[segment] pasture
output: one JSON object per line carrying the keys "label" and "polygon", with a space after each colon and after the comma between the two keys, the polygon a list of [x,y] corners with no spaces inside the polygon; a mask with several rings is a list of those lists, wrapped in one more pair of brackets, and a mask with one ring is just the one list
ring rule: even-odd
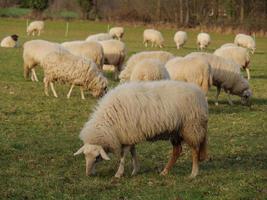
{"label": "pasture", "polygon": [[[230,106],[227,102],[226,96],[223,92],[219,98],[219,106],[214,106],[215,87],[209,93],[209,124],[208,133],[210,161],[203,162],[200,166],[200,173],[193,181],[188,178],[191,168],[191,151],[185,147],[183,153],[169,175],[163,177],[158,174],[167,162],[171,148],[170,142],[162,141],[151,143],[147,142],[137,145],[137,150],[141,166],[140,174],[131,178],[131,164],[128,156],[125,176],[119,180],[113,178],[117,168],[118,159],[113,156],[111,161],[104,161],[98,164],[96,176],[85,177],[85,161],[83,156],[73,157],[73,153],[83,144],[78,137],[79,132],[97,103],[97,99],[86,93],[86,100],[80,100],[79,88],[75,88],[71,99],[65,99],[70,86],[57,84],[56,89],[60,98],[45,97],[42,80],[37,83],[24,80],[23,74],[22,45],[25,41],[38,38],[26,36],[26,20],[0,19],[0,38],[15,33],[19,35],[20,48],[11,49],[0,48],[0,195],[0,199],[101,199],[128,200],[137,199],[170,200],[181,199],[185,200],[244,199],[266,199],[267,193],[267,67],[267,38],[256,38],[257,48],[256,53],[252,56],[250,85],[253,91],[253,104],[251,108],[241,106],[239,97],[233,97],[234,106]],[[47,21],[45,25],[45,31],[39,38],[56,42],[84,39],[90,34],[107,31],[107,24],[99,22],[77,21],[70,23],[69,37],[65,37],[65,21]],[[185,55],[196,50],[196,31],[188,31],[189,39],[184,49],[177,50],[173,41],[175,29],[159,27],[165,38],[165,50],[181,56]],[[125,35],[123,41],[127,44],[128,56],[146,49],[142,43],[142,34],[145,27],[129,25],[125,26]],[[212,42],[208,49],[210,53],[224,43],[233,41],[234,35],[222,35],[215,33],[210,33]],[[109,88],[115,87],[118,83],[112,80],[112,73],[105,72],[110,81]],[[37,74],[41,80],[42,70],[38,67]],[[150,50],[158,48],[148,48]]]}

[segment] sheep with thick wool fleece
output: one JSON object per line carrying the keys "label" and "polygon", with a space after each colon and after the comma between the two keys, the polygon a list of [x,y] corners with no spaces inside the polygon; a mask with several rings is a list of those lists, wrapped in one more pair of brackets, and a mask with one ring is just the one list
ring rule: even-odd
{"label": "sheep with thick wool fleece", "polygon": [[84,144],[74,155],[84,153],[86,161],[86,174],[90,175],[95,164],[96,159],[100,156],[106,160],[110,160],[106,153],[113,153],[120,158],[120,164],[115,177],[122,177],[124,170],[125,157],[129,151],[132,153],[134,170],[132,174],[136,174],[138,170],[138,163],[134,146],[135,145],[146,140],[153,141],[161,139],[166,140],[170,140],[173,146],[173,155],[162,172],[163,175],[166,175],[177,159],[182,150],[181,143],[185,141],[192,149],[192,157],[193,163],[191,177],[195,177],[198,173],[198,161],[206,159],[207,153],[207,138],[208,106],[204,94],[199,87],[194,84],[177,81],[165,80],[160,81],[138,82],[131,82],[120,85],[110,91],[100,100],[96,109],[81,131],[80,137]]}
{"label": "sheep with thick wool fleece", "polygon": [[211,67],[212,75],[213,79],[212,82],[214,86],[216,86],[217,90],[216,99],[216,103],[214,104],[218,105],[218,97],[222,87],[224,90],[228,95],[228,101],[230,105],[233,105],[233,102],[231,101],[230,94],[237,95],[241,97],[241,104],[250,106],[251,104],[252,91],[251,90],[248,81],[241,75],[240,71],[240,67],[237,63],[209,53],[204,53],[194,52],[189,54],[185,57],[198,56],[202,57],[207,60]]}
{"label": "sheep with thick wool fleece", "polygon": [[239,46],[233,43],[226,43],[222,45],[221,44],[220,48],[229,47],[235,47]]}
{"label": "sheep with thick wool fleece", "polygon": [[99,34],[94,34],[87,37],[86,40],[87,41],[100,41],[109,40],[113,39],[112,35],[111,35],[108,33],[97,33]]}
{"label": "sheep with thick wool fleece", "polygon": [[131,75],[134,68],[137,64],[138,63],[145,59],[157,59],[161,61],[164,64],[169,60],[175,57],[174,56],[174,55],[166,51],[142,51],[144,52],[140,52],[133,55],[128,59],[122,71],[119,76],[121,84],[122,83],[130,80]]}
{"label": "sheep with thick wool fleece", "polygon": [[207,96],[208,91],[212,84],[212,77],[211,68],[209,64],[204,58],[198,57],[177,57],[168,61],[165,65],[166,68],[172,80],[177,80],[194,83],[199,86],[206,95]]}
{"label": "sheep with thick wool fleece", "polygon": [[18,46],[18,38],[19,36],[15,34],[14,35],[8,36],[2,39],[1,43],[0,44],[1,47],[9,48],[13,48]]}
{"label": "sheep with thick wool fleece", "polygon": [[38,31],[38,35],[39,37],[41,33],[44,29],[44,21],[34,21],[30,23],[27,28],[27,35],[33,35],[34,37],[36,31],[37,33]]}
{"label": "sheep with thick wool fleece", "polygon": [[73,54],[79,56],[85,56],[85,57],[90,59],[95,62],[100,70],[102,70],[104,61],[104,54],[102,46],[98,42],[92,41],[68,41],[70,42],[65,42],[61,44],[61,45],[67,49]]}
{"label": "sheep with thick wool fleece", "polygon": [[116,39],[121,40],[124,34],[124,28],[122,27],[112,27],[109,31],[109,33],[112,37]]}
{"label": "sheep with thick wool fleece", "polygon": [[183,47],[186,42],[188,38],[187,33],[183,31],[179,31],[175,33],[174,37],[174,41],[176,45],[177,49],[180,49],[180,47]]}
{"label": "sheep with thick wool fleece", "polygon": [[244,34],[237,34],[234,40],[234,43],[239,46],[241,46],[247,48],[251,51],[251,52],[253,55],[256,49],[256,45],[255,41],[251,36]]}
{"label": "sheep with thick wool fleece", "polygon": [[160,60],[156,59],[146,59],[137,63],[132,72],[130,79],[132,81],[150,81],[157,80],[170,79],[168,72],[165,67],[164,65]]}
{"label": "sheep with thick wool fleece", "polygon": [[145,45],[146,48],[148,46],[148,42],[151,42],[151,45],[153,48],[155,44],[155,47],[158,46],[161,48],[164,47],[164,39],[161,33],[161,32],[158,31],[154,29],[145,29],[143,33],[143,42]]}
{"label": "sheep with thick wool fleece", "polygon": [[25,42],[23,46],[23,51],[24,71],[24,77],[26,80],[29,76],[31,71],[31,77],[32,81],[39,81],[35,72],[35,67],[40,64],[42,59],[49,53],[53,51],[61,51],[68,52],[68,50],[62,46],[60,44],[43,40],[32,40]]}
{"label": "sheep with thick wool fleece", "polygon": [[197,36],[197,43],[201,51],[202,50],[204,49],[207,48],[211,41],[211,38],[209,34],[207,33],[199,33]]}
{"label": "sheep with thick wool fleece", "polygon": [[107,85],[107,80],[102,74],[100,70],[98,69],[96,64],[91,60],[84,57],[74,55],[69,52],[53,51],[48,54],[42,59],[41,64],[44,70],[44,77],[45,93],[48,97],[48,87],[49,83],[55,98],[57,95],[53,86],[53,82],[57,81],[71,84],[71,88],[67,96],[69,98],[71,94],[72,90],[74,86],[80,86],[82,99],[84,99],[83,89],[89,90],[94,97],[99,97],[106,93]]}
{"label": "sheep with thick wool fleece", "polygon": [[249,69],[250,57],[249,53],[246,48],[240,47],[238,46],[234,47],[227,46],[229,47],[220,47],[219,49],[215,50],[214,55],[216,55],[222,57],[226,59],[229,59],[235,62],[241,66],[239,67],[241,67],[246,70],[247,74],[248,80],[250,80],[250,74]]}

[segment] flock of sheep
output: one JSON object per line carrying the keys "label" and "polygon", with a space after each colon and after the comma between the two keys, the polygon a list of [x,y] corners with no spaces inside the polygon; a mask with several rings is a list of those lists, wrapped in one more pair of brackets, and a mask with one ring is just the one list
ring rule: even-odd
{"label": "flock of sheep", "polygon": [[[84,97],[84,90],[89,90],[94,97],[102,97],[96,109],[81,131],[80,136],[84,144],[74,155],[84,153],[86,161],[86,174],[89,175],[95,172],[95,164],[101,160],[110,160],[108,153],[113,153],[121,159],[115,177],[123,176],[126,156],[130,151],[132,157],[133,169],[132,176],[140,170],[135,148],[135,145],[145,140],[152,141],[160,139],[170,140],[173,146],[173,154],[161,174],[166,175],[175,163],[182,150],[182,142],[187,143],[192,149],[192,168],[191,177],[195,177],[198,173],[198,162],[207,159],[207,134],[208,112],[207,94],[212,84],[217,88],[216,105],[218,105],[218,97],[222,88],[228,95],[228,101],[232,105],[230,95],[236,95],[241,97],[241,104],[250,105],[252,94],[248,80],[241,75],[240,68],[246,69],[249,80],[250,78],[249,67],[250,57],[255,51],[255,40],[250,36],[238,33],[233,43],[224,44],[213,53],[193,52],[183,57],[178,57],[166,51],[145,51],[134,54],[125,62],[127,54],[126,45],[122,40],[125,30],[121,27],[114,27],[107,33],[102,33],[91,35],[85,40],[65,42],[61,44],[42,40],[33,40],[25,42],[23,46],[24,74],[25,78],[31,77],[31,81],[39,81],[35,71],[35,66],[40,65],[44,72],[44,80],[45,93],[48,97],[50,87],[54,96],[58,97],[53,82],[67,83],[71,86],[66,98],[70,98],[74,86],[80,86],[82,100]],[[164,47],[164,38],[159,31],[152,29],[146,29],[143,34],[143,41],[146,47],[150,41],[152,46]],[[120,80],[121,84],[107,93],[108,81],[103,74],[103,65],[114,65],[114,80]],[[28,35],[40,34],[45,26],[43,21],[34,21],[27,28]],[[201,51],[207,47],[212,41],[208,33],[200,33],[197,37],[197,43]],[[188,39],[187,33],[179,30],[174,37],[177,49],[182,48]],[[15,47],[18,36],[12,35],[2,39],[1,47]]]}

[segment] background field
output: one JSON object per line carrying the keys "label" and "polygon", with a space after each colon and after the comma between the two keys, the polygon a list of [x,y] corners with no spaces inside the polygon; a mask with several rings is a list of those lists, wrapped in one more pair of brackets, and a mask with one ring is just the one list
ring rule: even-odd
{"label": "background field", "polygon": [[[252,108],[241,106],[239,98],[233,97],[235,106],[229,106],[226,101],[226,96],[222,93],[218,107],[214,107],[214,87],[209,94],[209,153],[213,160],[200,164],[200,174],[195,180],[190,180],[188,176],[191,170],[191,155],[188,148],[184,148],[184,152],[169,175],[162,178],[159,174],[167,161],[171,146],[169,142],[144,143],[136,146],[141,164],[141,171],[136,177],[130,177],[131,164],[128,158],[125,176],[118,181],[112,178],[116,171],[118,162],[117,158],[101,163],[97,166],[97,175],[92,177],[85,177],[84,156],[73,157],[73,153],[83,144],[78,137],[79,132],[96,104],[97,100],[88,94],[85,101],[80,99],[79,90],[76,88],[71,99],[66,99],[66,94],[69,87],[57,84],[56,89],[59,95],[58,99],[44,95],[42,82],[34,83],[23,79],[22,43],[33,38],[25,35],[26,20],[0,19],[0,38],[10,34],[17,33],[20,37],[20,48],[12,49],[0,48],[0,199],[154,199],[168,199],[173,200],[179,197],[185,200],[206,199],[212,200],[217,199],[266,199],[267,193],[267,104],[267,38],[256,38],[257,46],[256,54],[252,56],[251,69],[252,80],[250,82],[254,95]],[[47,21],[44,34],[40,38],[52,41],[59,42],[86,38],[89,34],[107,31],[107,24],[81,21],[75,21],[70,24],[69,38],[64,37],[65,27],[65,21]],[[196,50],[195,40],[197,32],[188,31],[189,40],[184,49],[177,51],[173,42],[174,29],[160,28],[166,40],[166,50],[180,56]],[[128,50],[128,55],[144,50],[142,43],[142,33],[145,27],[125,26],[125,40]],[[213,41],[208,51],[212,51],[224,43],[233,41],[234,35],[222,35],[210,33]],[[112,73],[105,73],[110,78],[110,89],[119,83],[112,81]],[[38,69],[38,77],[42,78],[42,70]]]}

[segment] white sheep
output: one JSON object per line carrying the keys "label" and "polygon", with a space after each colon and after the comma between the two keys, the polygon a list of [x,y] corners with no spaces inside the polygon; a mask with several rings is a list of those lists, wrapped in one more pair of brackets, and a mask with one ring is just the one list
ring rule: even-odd
{"label": "white sheep", "polygon": [[233,43],[226,43],[220,46],[222,47],[219,48],[230,47],[237,47],[237,45]]}
{"label": "white sheep", "polygon": [[63,51],[69,51],[60,45],[60,44],[47,41],[43,40],[32,40],[24,43],[23,47],[23,51],[24,71],[24,76],[26,80],[29,76],[31,71],[31,80],[34,81],[38,81],[38,79],[35,71],[35,67],[40,64],[41,60],[49,53],[56,50]]}
{"label": "white sheep", "polygon": [[197,41],[198,47],[199,47],[201,51],[206,48],[207,48],[211,41],[211,38],[209,34],[207,33],[199,33],[197,36]]}
{"label": "white sheep", "polygon": [[174,41],[177,47],[177,49],[180,49],[180,47],[183,47],[186,42],[188,38],[187,33],[183,31],[179,31],[175,33],[174,37]]}
{"label": "white sheep", "polygon": [[2,39],[0,46],[2,47],[9,48],[13,48],[18,46],[18,38],[19,36],[15,34],[14,35],[8,36]]}
{"label": "white sheep", "polygon": [[115,70],[114,73],[114,79],[117,80],[120,72],[122,68],[123,63],[127,55],[126,45],[122,42],[117,40],[111,39],[113,40],[108,40],[100,41],[98,42],[102,45],[104,54],[104,64],[111,65],[113,65]]}
{"label": "white sheep", "polygon": [[113,37],[108,33],[97,33],[99,34],[94,34],[87,37],[86,40],[87,41],[101,41],[113,39]]}
{"label": "white sheep", "polygon": [[98,68],[102,70],[104,61],[104,54],[103,50],[102,45],[97,42],[93,41],[73,41],[69,42],[65,42],[61,44],[64,47],[69,50],[72,54],[80,56],[84,56],[92,60],[97,64]]}
{"label": "white sheep", "polygon": [[164,64],[169,60],[175,57],[174,56],[174,55],[168,52],[164,51],[142,51],[144,52],[140,52],[133,55],[128,59],[125,66],[124,67],[123,71],[122,71],[119,76],[121,84],[122,83],[130,80],[130,77],[133,70],[137,63],[145,59],[158,59]]}
{"label": "white sheep", "polygon": [[250,80],[250,73],[249,69],[250,57],[249,53],[246,48],[241,47],[237,46],[228,46],[224,47],[220,47],[219,49],[215,50],[214,55],[216,55],[222,57],[226,59],[229,59],[235,62],[241,66],[239,67],[241,67],[246,70],[247,74],[248,80]]}
{"label": "white sheep", "polygon": [[44,21],[34,21],[30,23],[27,28],[27,35],[33,35],[34,37],[35,33],[39,33],[38,34],[39,37],[41,33],[44,29]]}
{"label": "white sheep", "polygon": [[250,49],[250,50],[253,55],[256,49],[256,45],[255,41],[251,36],[244,34],[237,34],[234,40],[234,42],[236,45],[244,47]]}
{"label": "white sheep", "polygon": [[233,105],[233,102],[231,101],[230,94],[235,95],[237,95],[241,97],[241,104],[250,106],[251,104],[252,91],[250,89],[248,81],[241,75],[240,70],[240,66],[236,63],[234,62],[212,54],[206,53],[204,53],[194,52],[189,54],[185,57],[198,56],[205,58],[209,63],[211,67],[213,80],[212,81],[213,85],[217,87],[216,99],[215,104],[218,105],[218,97],[222,87],[226,93],[228,97],[228,101],[230,105]]}
{"label": "white sheep", "polygon": [[119,39],[117,40],[121,40],[124,34],[124,28],[122,27],[114,27],[109,30],[109,34],[114,38]]}
{"label": "white sheep", "polygon": [[107,80],[102,74],[95,63],[91,60],[84,57],[74,55],[69,52],[53,51],[48,54],[42,59],[41,64],[44,70],[44,78],[45,94],[49,97],[48,91],[48,87],[49,83],[55,97],[58,97],[54,88],[53,82],[58,81],[71,84],[71,87],[66,98],[70,98],[71,93],[74,86],[80,86],[81,94],[82,99],[85,99],[83,91],[84,89],[89,90],[94,97],[98,97],[103,95],[106,91],[107,87]]}
{"label": "white sheep", "polygon": [[158,31],[154,29],[146,29],[145,31],[144,29],[143,38],[143,42],[145,45],[146,48],[148,46],[148,42],[151,42],[151,45],[153,48],[155,44],[155,47],[158,46],[161,48],[164,47],[164,39],[161,33],[161,32]]}
{"label": "white sheep", "polygon": [[207,96],[208,91],[212,84],[212,77],[211,68],[209,64],[204,58],[198,57],[188,57],[180,58],[182,57],[177,57],[168,61],[165,65],[166,68],[172,80],[177,80],[194,83],[200,87],[206,95]]}
{"label": "white sheep", "polygon": [[137,63],[132,72],[130,79],[132,81],[150,81],[157,80],[168,79],[170,78],[168,73],[164,65],[160,60],[156,59],[146,59]]}
{"label": "white sheep", "polygon": [[126,83],[118,86],[112,90],[100,100],[99,104],[89,120],[84,126],[79,136],[85,144],[73,155],[84,153],[86,161],[86,175],[90,175],[94,168],[96,160],[101,157],[105,160],[109,160],[107,153],[113,153],[120,158],[120,164],[115,177],[121,177],[124,172],[124,167],[126,155],[130,151],[132,155],[134,168],[132,174],[133,175],[137,173],[139,167],[134,146],[139,143],[147,140],[151,141],[160,140],[170,140],[173,146],[173,153],[171,158],[165,167],[161,174],[166,175],[174,164],[182,150],[182,142],[187,143],[192,149],[192,161],[193,159],[191,178],[195,177],[198,173],[198,162],[207,158],[207,138],[208,106],[204,94],[198,87],[193,84],[178,81],[162,80],[163,81],[134,82]]}

